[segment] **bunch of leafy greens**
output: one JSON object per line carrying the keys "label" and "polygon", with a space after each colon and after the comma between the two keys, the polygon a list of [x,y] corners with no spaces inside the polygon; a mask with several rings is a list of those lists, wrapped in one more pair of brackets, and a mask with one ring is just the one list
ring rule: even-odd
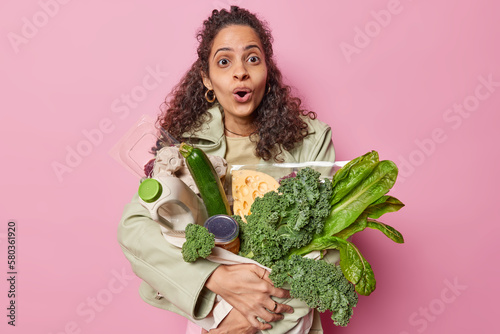
{"label": "bunch of leafy greens", "polygon": [[[320,174],[309,168],[301,169],[295,177],[284,179],[276,192],[268,192],[261,198],[257,198],[251,207],[251,214],[245,217],[248,223],[243,223],[238,216],[233,216],[240,221],[241,231],[241,245],[240,255],[251,258],[272,269],[271,279],[278,287],[287,284],[291,287],[291,295],[304,301],[311,307],[322,311],[329,310],[333,311],[332,318],[336,324],[344,326],[348,323],[357,300],[354,290],[363,295],[368,295],[375,289],[376,283],[372,268],[356,246],[349,239],[353,234],[368,228],[380,230],[393,241],[403,244],[403,237],[398,231],[391,227],[375,220],[385,213],[397,211],[405,205],[394,197],[386,195],[395,183],[398,171],[395,164],[388,160],[380,161],[376,151],[372,151],[349,162],[334,175],[332,181],[319,179]],[[314,251],[323,251],[336,248],[340,253],[340,267],[343,274],[341,278],[333,274],[338,269],[336,265],[321,261],[312,261],[300,257]]]}
{"label": "bunch of leafy greens", "polygon": [[376,229],[382,232],[393,241],[399,243],[404,243],[403,236],[394,228],[375,220],[384,214],[390,212],[397,211],[405,205],[394,197],[386,195],[396,181],[398,170],[396,166],[392,161],[386,160],[380,161],[376,151],[372,151],[349,162],[335,174],[332,181],[333,189],[333,195],[330,203],[332,207],[324,225],[323,231],[315,236],[309,244],[300,248],[291,250],[289,255],[304,255],[316,250],[320,251],[337,248],[340,252],[340,265],[346,278],[356,286],[356,290],[359,294],[368,295],[372,293],[377,285],[371,266],[358,249],[348,238],[354,234],[368,228]]}
{"label": "bunch of leafy greens", "polygon": [[288,259],[281,260],[274,264],[269,276],[276,287],[285,287],[289,289],[291,295],[306,302],[309,307],[314,308],[321,312],[328,310],[333,310],[332,319],[336,325],[343,326],[347,325],[353,313],[353,307],[355,307],[358,301],[358,297],[352,284],[345,278],[339,266],[333,265],[321,260],[315,260],[294,255]]}
{"label": "bunch of leafy greens", "polygon": [[189,262],[193,262],[200,258],[205,258],[212,253],[212,250],[215,246],[215,238],[213,234],[209,232],[207,228],[196,224],[188,224],[185,229],[186,241],[182,246],[182,254],[184,261]]}
{"label": "bunch of leafy greens", "polygon": [[277,192],[268,192],[262,197],[256,198],[251,207],[251,214],[246,216],[247,224],[243,223],[237,214],[233,217],[240,222],[240,238],[241,242],[240,255],[253,259],[266,266],[270,266],[279,260],[285,258],[290,251],[307,245],[311,242],[314,235],[322,232],[326,218],[330,212],[330,199],[333,193],[331,181],[327,179],[323,182],[319,179],[321,174],[310,168],[305,168],[297,173],[295,177],[283,179],[280,184]]}

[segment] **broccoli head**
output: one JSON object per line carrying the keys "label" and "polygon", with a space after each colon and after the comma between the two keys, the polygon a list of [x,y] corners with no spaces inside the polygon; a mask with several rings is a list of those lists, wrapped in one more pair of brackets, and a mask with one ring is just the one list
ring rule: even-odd
{"label": "broccoli head", "polygon": [[215,238],[213,234],[208,231],[205,227],[195,224],[188,224],[185,230],[186,240],[182,247],[182,254],[184,261],[189,262],[193,262],[200,258],[205,258],[211,254],[212,250],[215,246]]}

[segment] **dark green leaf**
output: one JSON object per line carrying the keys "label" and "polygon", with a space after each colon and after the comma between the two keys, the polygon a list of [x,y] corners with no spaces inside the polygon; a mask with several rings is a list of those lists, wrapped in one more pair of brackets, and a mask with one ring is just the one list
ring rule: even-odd
{"label": "dark green leaf", "polygon": [[[381,197],[366,208],[364,212],[356,219],[356,221],[341,231],[335,234],[335,236],[346,239],[356,233],[363,231],[368,225],[367,218],[379,217],[385,213],[397,211],[405,205],[397,199],[391,196],[386,195]],[[381,231],[394,241],[399,243],[403,243],[403,238],[400,233],[391,227],[371,219],[370,221],[383,225],[379,226],[374,225],[370,227]]]}
{"label": "dark green leaf", "polygon": [[355,290],[360,294],[366,296],[370,295],[375,289],[376,287],[376,282],[373,271],[370,264],[365,260],[367,259],[363,259],[363,262],[365,266],[365,269],[364,274],[361,278],[359,282],[355,286]]}
{"label": "dark green leaf", "polygon": [[338,202],[360,183],[365,178],[368,176],[379,162],[379,157],[377,151],[372,151],[352,160],[339,170],[334,176],[333,181],[332,179],[333,193],[331,203],[333,205]]}
{"label": "dark green leaf", "polygon": [[390,212],[395,212],[404,207],[404,204],[396,198],[388,195],[384,195],[366,208],[365,212],[367,212],[369,218],[377,219],[384,214]]}
{"label": "dark green leaf", "polygon": [[374,229],[376,229],[382,232],[389,238],[395,242],[398,243],[404,243],[404,239],[401,233],[394,228],[386,224],[373,220],[368,219],[370,220],[367,220],[367,227]]}
{"label": "dark green leaf", "polygon": [[340,265],[345,277],[356,286],[356,290],[359,294],[367,296],[371,294],[375,289],[376,285],[376,281],[371,266],[362,255],[360,251],[350,242],[346,241],[347,242],[340,245]]}
{"label": "dark green leaf", "polygon": [[325,222],[325,226],[322,235],[333,235],[341,231],[345,228],[352,224],[369,205],[387,193],[392,187],[396,180],[398,171],[396,165],[391,160],[384,160],[377,164],[371,173],[366,177],[346,196],[339,202],[335,204]]}
{"label": "dark green leaf", "polygon": [[334,236],[341,238],[345,240],[354,234],[363,231],[367,226],[367,214],[365,210],[358,218],[357,218],[355,222],[348,226],[348,227],[337,233]]}

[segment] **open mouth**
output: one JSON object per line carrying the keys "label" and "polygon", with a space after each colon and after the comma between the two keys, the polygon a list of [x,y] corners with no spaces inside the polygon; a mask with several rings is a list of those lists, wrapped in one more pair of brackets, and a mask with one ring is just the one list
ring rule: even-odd
{"label": "open mouth", "polygon": [[238,88],[240,89],[235,89],[233,92],[234,97],[237,102],[247,102],[251,97],[252,93],[250,89],[246,88]]}

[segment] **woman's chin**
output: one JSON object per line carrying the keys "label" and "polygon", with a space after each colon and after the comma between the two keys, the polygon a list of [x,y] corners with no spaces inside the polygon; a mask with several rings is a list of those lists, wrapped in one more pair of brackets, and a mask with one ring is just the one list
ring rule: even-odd
{"label": "woman's chin", "polygon": [[252,103],[246,102],[248,103],[240,103],[232,104],[230,108],[224,108],[224,111],[226,115],[230,115],[237,118],[247,118],[252,115],[256,108]]}

